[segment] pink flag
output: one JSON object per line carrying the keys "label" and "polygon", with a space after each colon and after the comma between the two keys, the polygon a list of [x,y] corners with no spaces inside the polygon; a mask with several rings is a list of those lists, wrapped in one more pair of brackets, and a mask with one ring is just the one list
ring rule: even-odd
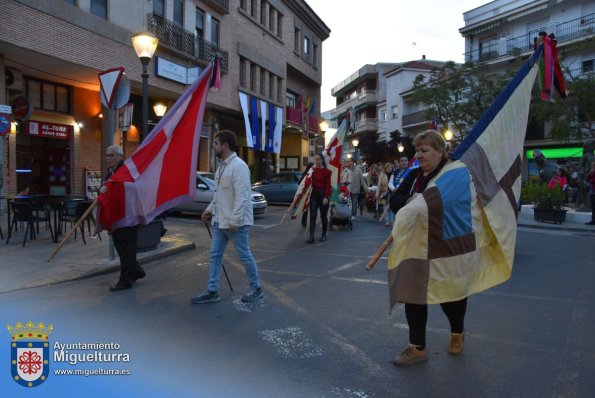
{"label": "pink flag", "polygon": [[208,91],[211,81],[217,81],[218,77],[212,77],[213,73],[217,74],[220,70],[211,63],[199,77],[176,102],[166,116],[162,119],[138,148],[110,178],[105,184],[108,189],[106,193],[99,195],[97,231],[106,230],[111,231],[118,228],[148,223],[164,211],[178,204],[196,200],[196,173],[198,146]]}

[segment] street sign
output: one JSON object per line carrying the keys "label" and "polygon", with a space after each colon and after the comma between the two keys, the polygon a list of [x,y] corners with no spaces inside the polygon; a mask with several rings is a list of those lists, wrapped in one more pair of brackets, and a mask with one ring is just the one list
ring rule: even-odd
{"label": "street sign", "polygon": [[[122,76],[115,93],[111,104],[113,109],[120,109],[128,103],[130,95],[130,80],[126,76]],[[107,108],[110,109],[107,105],[107,101],[104,95],[103,91],[100,91],[100,96],[102,104]]]}
{"label": "street sign", "polygon": [[12,112],[11,106],[7,105],[0,105],[0,113],[5,114],[9,114],[9,116]]}
{"label": "street sign", "polygon": [[114,99],[120,80],[124,73],[124,67],[118,67],[99,73],[98,76],[100,81],[100,85],[102,98],[102,103],[105,99],[104,105],[109,109],[110,108]]}

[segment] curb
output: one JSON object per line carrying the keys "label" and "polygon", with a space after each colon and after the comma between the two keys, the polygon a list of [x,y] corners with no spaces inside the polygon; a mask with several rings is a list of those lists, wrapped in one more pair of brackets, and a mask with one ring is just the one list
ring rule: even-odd
{"label": "curb", "polygon": [[552,231],[560,231],[577,232],[589,234],[595,234],[595,228],[592,229],[590,228],[568,227],[564,226],[557,226],[545,224],[541,225],[529,224],[524,224],[520,223],[516,226],[521,227],[535,229],[546,229]]}
{"label": "curb", "polygon": [[[45,279],[32,284],[20,287],[1,290],[0,294],[8,293],[16,291],[31,289],[59,284],[63,283],[91,278],[119,271],[120,267],[118,260],[109,260],[106,268],[100,270],[83,273],[77,276],[58,279]],[[182,241],[179,245],[168,248],[167,247],[150,254],[138,258],[138,264],[144,264],[156,260],[183,252],[195,249],[197,245],[193,242],[187,241]]]}

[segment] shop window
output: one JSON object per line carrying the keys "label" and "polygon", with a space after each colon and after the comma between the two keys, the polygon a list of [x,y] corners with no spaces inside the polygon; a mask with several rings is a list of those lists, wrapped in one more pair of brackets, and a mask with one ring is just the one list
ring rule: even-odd
{"label": "shop window", "polygon": [[90,9],[90,11],[92,14],[104,19],[107,19],[107,0],[91,0]]}

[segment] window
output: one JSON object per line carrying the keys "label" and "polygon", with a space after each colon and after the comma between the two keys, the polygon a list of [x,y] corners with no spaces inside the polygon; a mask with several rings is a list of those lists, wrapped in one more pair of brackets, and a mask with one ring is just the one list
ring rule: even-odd
{"label": "window", "polygon": [[196,11],[196,20],[195,24],[196,32],[196,36],[199,38],[204,38],[204,30],[205,12],[199,8],[197,6]]}
{"label": "window", "polygon": [[246,61],[244,58],[240,58],[240,78],[239,83],[241,87],[246,87]]}
{"label": "window", "polygon": [[90,8],[90,12],[95,15],[101,18],[106,19],[107,19],[107,0],[91,0]]}
{"label": "window", "polygon": [[276,18],[275,19],[276,14],[276,10],[271,6],[269,4],[269,27],[268,25],[269,30],[274,32],[274,25]]}
{"label": "window", "polygon": [[280,38],[282,38],[282,16],[278,11],[277,13],[277,36]]}
{"label": "window", "polygon": [[274,83],[276,79],[276,77],[273,73],[269,74],[269,95],[268,95],[270,99],[274,100],[275,93],[274,88]]}
{"label": "window", "polygon": [[303,52],[305,56],[309,58],[310,54],[310,40],[308,37],[304,37],[303,44]]}
{"label": "window", "polygon": [[255,91],[256,89],[256,65],[252,63],[250,65],[250,90]]}
{"label": "window", "polygon": [[260,15],[260,21],[262,25],[266,25],[267,18],[266,17],[266,1],[262,0],[261,0]]}
{"label": "window", "polygon": [[297,94],[287,91],[286,94],[286,106],[289,106],[295,108],[297,107]]}
{"label": "window", "polygon": [[241,0],[240,3],[240,8],[244,10],[246,10],[246,1],[248,0]]}
{"label": "window", "polygon": [[76,6],[76,0],[64,0],[65,2],[74,6]]}
{"label": "window", "polygon": [[256,4],[256,0],[251,0],[251,4],[250,15],[254,18],[256,18],[257,11]]}
{"label": "window", "polygon": [[282,88],[283,90],[282,83],[282,79],[281,77],[277,77],[277,102],[282,103]]}
{"label": "window", "polygon": [[32,106],[37,109],[67,113],[70,111],[70,92],[69,87],[48,82],[42,82],[37,80],[26,78],[26,85],[27,95]]}
{"label": "window", "polygon": [[219,43],[219,27],[220,23],[217,19],[213,18],[211,18],[211,43],[216,44],[218,47]]}
{"label": "window", "polygon": [[295,30],[294,43],[294,47],[295,52],[299,53],[300,49],[300,28],[299,30],[296,26]]}
{"label": "window", "polygon": [[594,61],[592,58],[591,60],[583,61],[582,64],[582,72],[584,73],[591,72],[595,69],[593,69]]}
{"label": "window", "polygon": [[387,121],[387,115],[386,110],[383,109],[379,111],[380,115],[379,118],[381,122]]}
{"label": "window", "polygon": [[184,1],[182,0],[174,0],[173,6],[174,4],[173,21],[174,23],[180,26],[183,26],[184,20]]}
{"label": "window", "polygon": [[394,119],[398,118],[399,109],[398,105],[394,105],[396,106],[392,106],[391,111],[391,118]]}
{"label": "window", "polygon": [[153,0],[153,13],[163,17],[165,16],[165,0]]}
{"label": "window", "polygon": [[260,70],[260,95],[264,96],[265,95],[266,81],[266,75],[267,71],[261,67]]}
{"label": "window", "polygon": [[318,46],[315,44],[313,44],[312,55],[313,55],[313,59],[312,63],[315,67],[317,64],[317,52]]}

